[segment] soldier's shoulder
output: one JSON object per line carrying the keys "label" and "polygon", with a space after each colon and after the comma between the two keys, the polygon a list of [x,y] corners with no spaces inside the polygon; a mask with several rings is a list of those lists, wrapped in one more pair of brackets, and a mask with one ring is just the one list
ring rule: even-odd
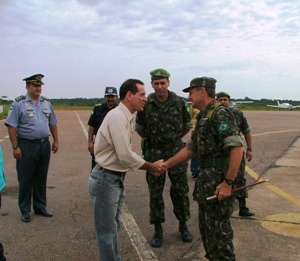
{"label": "soldier's shoulder", "polygon": [[50,99],[44,96],[41,96],[42,99],[46,101],[49,101],[50,103]]}
{"label": "soldier's shoulder", "polygon": [[16,101],[18,102],[25,99],[27,97],[23,95],[20,96],[16,97],[15,100]]}

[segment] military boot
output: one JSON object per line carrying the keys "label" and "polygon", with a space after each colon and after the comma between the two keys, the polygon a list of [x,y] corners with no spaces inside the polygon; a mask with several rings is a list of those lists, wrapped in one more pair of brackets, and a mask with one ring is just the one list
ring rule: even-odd
{"label": "military boot", "polygon": [[162,245],[163,239],[163,232],[162,228],[161,223],[157,223],[153,224],[155,225],[155,232],[151,240],[150,245],[153,247],[158,248]]}
{"label": "military boot", "polygon": [[192,240],[192,236],[185,222],[180,222],[179,225],[179,232],[181,233],[181,237],[183,242],[191,242]]}
{"label": "military boot", "polygon": [[240,198],[238,199],[239,203],[239,216],[246,217],[253,216],[256,214],[252,212],[246,207],[246,199],[244,198]]}

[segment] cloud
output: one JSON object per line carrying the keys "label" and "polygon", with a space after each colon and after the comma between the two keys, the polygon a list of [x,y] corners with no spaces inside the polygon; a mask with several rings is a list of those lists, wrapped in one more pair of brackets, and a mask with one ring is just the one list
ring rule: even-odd
{"label": "cloud", "polygon": [[[245,88],[236,88],[231,91],[243,96],[258,98],[262,90],[261,86],[254,88],[252,83],[263,84],[265,91],[273,95],[276,87],[281,96],[279,89],[283,78],[285,83],[290,81],[291,87],[298,79],[300,47],[300,3],[296,1],[238,1],[234,0],[226,1],[217,0],[203,1],[189,0],[185,1],[173,0],[152,1],[148,0],[135,1],[131,0],[79,0],[59,1],[47,0],[7,1],[0,2],[1,57],[6,61],[0,67],[3,73],[13,79],[12,83],[11,95],[18,95],[20,80],[30,74],[41,72],[49,75],[49,84],[58,85],[56,78],[61,75],[59,84],[66,86],[72,84],[72,92],[68,91],[62,92],[62,88],[52,87],[48,95],[52,97],[75,95],[86,97],[93,97],[96,85],[100,83],[117,85],[130,76],[142,77],[145,82],[149,77],[149,71],[157,67],[164,67],[172,73],[172,87],[181,94],[181,86],[185,86],[195,76],[208,75],[219,79],[217,83],[228,86],[245,86]],[[7,84],[7,79],[0,79],[1,86]],[[81,87],[86,84],[90,85],[82,91]]]}

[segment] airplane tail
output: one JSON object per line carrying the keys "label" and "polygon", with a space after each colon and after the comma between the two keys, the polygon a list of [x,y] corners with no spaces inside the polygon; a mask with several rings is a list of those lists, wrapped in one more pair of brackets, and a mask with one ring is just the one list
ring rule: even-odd
{"label": "airplane tail", "polygon": [[278,106],[280,106],[280,104],[278,100],[277,101]]}

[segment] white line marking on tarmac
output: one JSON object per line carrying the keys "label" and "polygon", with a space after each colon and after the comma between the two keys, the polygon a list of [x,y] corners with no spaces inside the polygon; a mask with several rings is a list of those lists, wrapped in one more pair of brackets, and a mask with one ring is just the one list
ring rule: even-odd
{"label": "white line marking on tarmac", "polygon": [[250,135],[254,137],[255,136],[259,136],[273,134],[279,133],[294,132],[300,131],[300,129],[290,129],[292,130],[287,130],[275,131],[263,132],[265,133],[252,134]]}
{"label": "white line marking on tarmac", "polygon": [[[142,261],[147,260],[157,261],[159,260],[154,253],[150,247],[146,239],[143,235],[133,217],[128,210],[128,209],[125,203],[124,203],[123,207],[122,220],[123,224],[128,235],[138,255]],[[84,133],[86,137],[87,140],[88,138],[88,133],[85,126],[81,120],[77,112],[75,111],[74,111],[78,119]]]}
{"label": "white line marking on tarmac", "polygon": [[77,112],[75,110],[75,113],[78,119],[83,131],[85,135],[86,139],[88,139],[88,133],[85,126],[81,120]]}

